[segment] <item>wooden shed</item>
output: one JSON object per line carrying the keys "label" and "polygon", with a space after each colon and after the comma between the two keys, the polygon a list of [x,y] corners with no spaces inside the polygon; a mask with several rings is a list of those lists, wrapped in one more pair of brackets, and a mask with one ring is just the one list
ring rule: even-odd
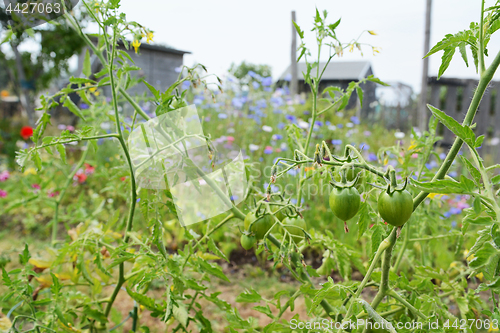
{"label": "wooden shed", "polygon": [[[373,75],[373,70],[370,61],[331,61],[326,68],[320,83],[320,93],[328,86],[337,86],[345,89],[350,82],[360,80],[370,75]],[[362,86],[364,92],[363,107],[360,113],[361,116],[366,116],[371,110],[370,104],[376,100],[375,92],[376,90],[376,84],[372,82],[366,82]],[[302,73],[305,73],[307,68],[305,62],[297,63],[299,76],[298,83],[298,92],[310,93],[310,88],[305,84]],[[278,84],[283,84],[291,79],[291,66],[289,66],[278,80]],[[354,92],[348,104],[347,109],[359,108],[357,93]],[[320,62],[320,72],[325,68],[326,63]]]}

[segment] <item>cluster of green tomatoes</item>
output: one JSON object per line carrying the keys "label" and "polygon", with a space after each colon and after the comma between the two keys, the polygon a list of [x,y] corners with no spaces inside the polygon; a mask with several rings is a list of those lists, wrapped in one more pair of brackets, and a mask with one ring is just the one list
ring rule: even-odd
{"label": "cluster of green tomatoes", "polygon": [[[303,239],[310,239],[307,229],[307,224],[301,214],[296,207],[284,201],[279,194],[281,201],[273,201],[269,198],[260,200],[259,207],[246,215],[244,222],[244,229],[240,239],[242,247],[247,250],[251,249],[257,241],[262,240],[276,224],[280,232],[288,240],[298,243]],[[364,170],[356,168],[340,168],[340,182],[336,182],[333,173],[331,184],[333,188],[329,196],[329,206],[335,216],[344,222],[345,233],[349,231],[347,222],[357,215],[361,204],[361,196],[358,189]],[[378,212],[384,221],[400,229],[411,217],[413,210],[413,197],[406,188],[407,182],[400,186],[396,186],[394,170],[390,176],[394,178],[380,194],[377,202]]]}

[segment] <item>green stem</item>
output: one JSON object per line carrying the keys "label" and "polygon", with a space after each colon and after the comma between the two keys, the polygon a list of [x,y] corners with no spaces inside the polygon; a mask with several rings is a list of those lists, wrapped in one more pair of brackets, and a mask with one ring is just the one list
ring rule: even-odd
{"label": "green stem", "polygon": [[[333,319],[334,319],[334,314],[333,316],[334,311],[333,307],[326,300],[322,300],[320,304],[323,308],[328,316]],[[280,248],[281,245],[278,239],[276,239],[274,235],[270,234],[268,234],[266,238],[277,247]],[[303,278],[306,282],[310,284],[313,289],[315,287],[314,286],[310,278],[307,274],[303,274]],[[292,267],[294,265],[293,261],[292,263]]]}
{"label": "green stem", "polygon": [[411,220],[405,224],[405,225],[404,229],[405,233],[403,242],[402,247],[399,251],[398,256],[396,260],[396,262],[393,268],[393,271],[396,272],[398,271],[399,267],[403,257],[404,253],[406,250],[409,239],[410,229],[409,230],[410,226],[409,223]]}
{"label": "green stem", "polygon": [[382,260],[382,267],[381,283],[378,292],[373,300],[371,304],[372,308],[376,310],[377,307],[382,300],[386,295],[389,290],[389,275],[390,271],[392,254],[392,250],[395,244],[396,240],[396,232],[397,228],[395,226],[387,239],[389,243],[385,252],[384,256]]}
{"label": "green stem", "polygon": [[[345,319],[349,319],[352,315],[353,310],[354,308],[354,304],[356,300],[361,294],[366,285],[370,279],[371,275],[377,264],[382,254],[392,247],[394,245],[396,237],[396,228],[393,228],[389,236],[381,242],[369,268],[358,288],[355,294],[346,314]],[[383,261],[382,265],[385,263]],[[378,291],[380,291],[381,286]]]}
{"label": "green stem", "polygon": [[[129,168],[131,188],[130,193],[130,204],[126,227],[124,234],[124,243],[128,243],[130,237],[129,234],[132,229],[133,220],[137,197],[135,180],[133,167],[128,149],[124,140],[120,124],[120,117],[118,109],[116,92],[113,69],[116,40],[116,31],[113,31],[113,43],[110,48],[106,37],[107,48],[111,50],[111,57],[108,71],[110,78],[111,87],[116,126],[118,134],[118,139],[125,155]],[[108,316],[119,291],[125,281],[124,274],[124,264],[123,262],[119,264],[119,276],[114,290],[110,298],[110,302],[108,303],[104,313],[106,317]],[[106,32],[104,32],[105,36]]]}
{"label": "green stem", "polygon": [[478,62],[479,60],[479,72],[481,76],[484,72],[485,71],[484,52],[484,6],[485,0],[481,0],[481,13],[480,17],[479,34],[479,48],[478,53],[479,57]]}
{"label": "green stem", "polygon": [[[497,69],[500,64],[500,52],[498,52],[491,65],[482,73],[478,86],[475,91],[466,115],[462,124],[464,126],[470,126],[474,118],[484,93]],[[458,136],[454,142],[443,163],[433,178],[432,181],[444,178],[461,148],[463,142]],[[419,206],[428,195],[429,193],[422,190],[414,199],[414,210]]]}
{"label": "green stem", "polygon": [[73,142],[86,141],[101,139],[108,138],[118,138],[117,134],[107,134],[105,135],[99,135],[87,137],[80,137],[78,138],[61,141],[57,141],[47,144],[35,147],[37,148],[35,149],[39,149],[43,148],[60,144],[65,144]]}
{"label": "green stem", "polygon": [[398,301],[406,307],[416,315],[425,320],[428,320],[427,316],[426,316],[417,309],[412,305],[404,298],[395,291],[394,290],[390,290],[387,294],[387,295],[392,297]]}

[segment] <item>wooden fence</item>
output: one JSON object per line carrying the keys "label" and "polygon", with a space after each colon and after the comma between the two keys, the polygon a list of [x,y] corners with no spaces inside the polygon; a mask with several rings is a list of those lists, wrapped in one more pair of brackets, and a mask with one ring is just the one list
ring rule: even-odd
{"label": "wooden fence", "polygon": [[[429,80],[427,99],[428,103],[438,108],[454,118],[458,121],[462,122],[472,99],[478,81],[473,79],[460,79],[442,78],[438,80],[436,77],[430,77]],[[496,150],[499,150],[500,137],[500,81],[492,81],[485,93],[480,104],[474,121],[477,125],[474,132],[478,135],[484,134],[486,137],[484,146],[487,153],[493,153],[499,156],[500,151],[495,151],[494,146],[499,146]],[[440,127],[440,133],[443,137],[443,145],[451,145],[455,137],[453,133],[444,127]]]}

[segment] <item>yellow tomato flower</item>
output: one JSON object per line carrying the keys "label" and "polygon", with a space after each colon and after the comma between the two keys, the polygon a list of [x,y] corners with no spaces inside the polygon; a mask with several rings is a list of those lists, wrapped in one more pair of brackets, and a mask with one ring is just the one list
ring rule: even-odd
{"label": "yellow tomato flower", "polygon": [[150,44],[150,42],[154,41],[153,40],[154,35],[153,32],[148,32],[147,35],[147,43]]}
{"label": "yellow tomato flower", "polygon": [[417,145],[415,141],[413,140],[412,140],[409,147],[408,146],[408,150],[412,150],[412,149],[416,148]]}
{"label": "yellow tomato flower", "polygon": [[442,194],[435,193],[431,193],[427,196],[429,196],[429,198],[434,199],[434,198],[438,198],[438,199],[444,195]]}
{"label": "yellow tomato flower", "polygon": [[376,32],[372,30],[368,30],[368,33],[371,35],[377,35],[377,33]]}
{"label": "yellow tomato flower", "polygon": [[482,272],[476,275],[475,275],[482,283],[484,276],[484,275]]}
{"label": "yellow tomato flower", "polygon": [[3,331],[7,332],[12,327],[12,323],[8,317],[2,315],[1,317],[0,315],[0,331],[3,332]]}
{"label": "yellow tomato flower", "polygon": [[135,39],[132,43],[132,47],[135,49],[135,53],[137,53],[140,45],[141,45],[141,42],[139,40]]}
{"label": "yellow tomato flower", "polygon": [[22,174],[27,175],[31,174],[35,175],[37,174],[36,169],[32,167],[28,168],[24,171],[24,173]]}
{"label": "yellow tomato flower", "polygon": [[372,47],[373,54],[374,56],[378,53],[380,53],[380,48],[376,47]]}

